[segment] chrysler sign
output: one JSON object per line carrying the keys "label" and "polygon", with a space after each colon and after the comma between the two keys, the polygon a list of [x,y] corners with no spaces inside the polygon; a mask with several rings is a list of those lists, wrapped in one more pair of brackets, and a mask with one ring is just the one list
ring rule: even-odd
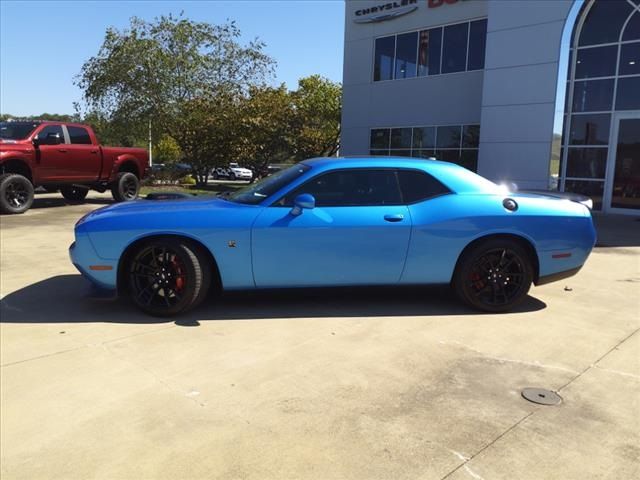
{"label": "chrysler sign", "polygon": [[356,17],[354,20],[355,23],[372,23],[384,21],[410,13],[418,9],[418,0],[398,0],[393,2],[383,3],[366,8],[359,9],[354,12]]}

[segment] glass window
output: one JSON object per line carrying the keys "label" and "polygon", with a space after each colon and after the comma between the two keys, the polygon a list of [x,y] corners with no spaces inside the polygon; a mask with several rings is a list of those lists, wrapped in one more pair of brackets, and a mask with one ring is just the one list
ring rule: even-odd
{"label": "glass window", "polygon": [[397,36],[396,45],[395,78],[411,78],[416,76],[417,46],[418,34],[416,31],[411,33],[402,34]]}
{"label": "glass window", "polygon": [[486,41],[487,19],[475,21],[470,23],[468,62],[467,67],[468,70],[477,70],[485,68],[484,66]]}
{"label": "glass window", "polygon": [[631,77],[618,79],[616,102],[616,110],[640,110],[640,76],[638,77]]}
{"label": "glass window", "polygon": [[435,150],[433,149],[415,149],[415,147],[412,151],[412,157],[417,158],[422,158],[427,159],[431,158],[435,159]]}
{"label": "glass window", "polygon": [[389,80],[393,78],[395,46],[395,36],[390,36],[376,39],[375,44],[374,78],[374,81]]}
{"label": "glass window", "polygon": [[375,149],[388,149],[389,147],[390,131],[387,127],[383,129],[372,129],[371,132],[370,148]]}
{"label": "glass window", "polygon": [[70,138],[71,144],[86,144],[91,145],[92,143],[90,136],[88,132],[85,128],[72,126],[67,126],[67,130],[69,134]]}
{"label": "glass window", "polygon": [[607,111],[611,110],[613,93],[614,79],[607,79],[605,80],[579,81],[574,82],[573,109],[574,112],[602,111]]}
{"label": "glass window", "polygon": [[594,204],[594,210],[601,210],[602,206],[602,200],[604,185],[604,181],[592,181],[570,180],[565,180],[565,191],[585,195],[591,198]]}
{"label": "glass window", "polygon": [[237,190],[227,197],[222,197],[233,202],[245,204],[257,204],[261,202],[301,176],[311,168],[307,165],[301,163],[279,171],[255,183],[243,188]]}
{"label": "glass window", "polygon": [[436,150],[435,157],[437,160],[449,162],[458,164],[460,160],[460,149],[440,149]]}
{"label": "glass window", "polygon": [[411,157],[411,150],[409,149],[395,149],[397,150],[392,149],[389,153],[390,156],[405,157]]}
{"label": "glass window", "polygon": [[462,148],[478,148],[479,144],[480,126],[478,125],[463,125]]}
{"label": "glass window", "polygon": [[47,137],[52,136],[57,136],[60,140],[61,143],[65,143],[63,131],[61,125],[48,125],[38,132],[37,137],[39,140],[44,141]]}
{"label": "glass window", "polygon": [[450,190],[433,177],[423,172],[415,170],[398,170],[398,178],[402,194],[403,202],[409,204],[451,192]]}
{"label": "glass window", "polygon": [[619,75],[627,75],[640,74],[640,42],[637,43],[625,44],[621,46]]}
{"label": "glass window", "polygon": [[608,148],[568,148],[566,177],[590,178],[604,178],[605,174]]}
{"label": "glass window", "polygon": [[467,49],[467,40],[469,23],[463,23],[444,27],[444,33],[442,53],[442,73],[450,73],[464,71],[466,67]]}
{"label": "glass window", "polygon": [[599,47],[593,48],[579,49],[576,62],[575,77],[577,79],[612,76],[616,74],[617,51],[618,47],[614,45],[612,46]]}
{"label": "glass window", "polygon": [[569,145],[607,145],[609,142],[609,133],[611,116],[608,114],[592,114],[590,115],[573,115],[571,119],[570,135],[569,140]]}
{"label": "glass window", "polygon": [[631,40],[640,39],[640,12],[635,12],[632,16],[627,25],[623,34],[622,40],[625,41]]}
{"label": "glass window", "polygon": [[394,149],[411,148],[412,136],[412,128],[395,128],[391,130],[391,148]]}
{"label": "glass window", "polygon": [[612,199],[611,206],[615,208],[637,209],[640,208],[640,119],[622,119],[619,124],[614,175],[614,179],[612,187]]}
{"label": "glass window", "polygon": [[460,155],[460,159],[458,163],[462,166],[473,172],[477,172],[478,154],[478,150],[462,150]]}
{"label": "glass window", "polygon": [[429,30],[424,30],[419,33],[418,59],[418,63],[417,76],[425,76],[429,74]]}
{"label": "glass window", "polygon": [[28,122],[0,122],[0,138],[10,140],[20,140],[28,137],[39,125],[38,123]]}
{"label": "glass window", "polygon": [[623,25],[634,8],[625,0],[596,0],[590,10],[583,25],[579,41],[579,46],[617,42]]}
{"label": "glass window", "polygon": [[429,30],[429,57],[428,62],[429,74],[439,74],[441,71],[441,61],[442,39],[442,27]]}
{"label": "glass window", "polygon": [[315,177],[285,197],[284,205],[292,205],[295,197],[300,194],[307,193],[314,196],[318,207],[353,206],[397,205],[402,203],[395,172],[391,170],[376,170],[353,169],[332,172]]}
{"label": "glass window", "polygon": [[437,148],[459,148],[461,143],[461,126],[437,126],[437,135],[436,144]]}
{"label": "glass window", "polygon": [[423,149],[428,148],[433,149],[435,146],[435,127],[414,127],[413,130],[413,148]]}
{"label": "glass window", "polygon": [[370,155],[377,156],[387,156],[389,155],[389,151],[388,149],[384,150],[380,149],[378,150],[370,150]]}

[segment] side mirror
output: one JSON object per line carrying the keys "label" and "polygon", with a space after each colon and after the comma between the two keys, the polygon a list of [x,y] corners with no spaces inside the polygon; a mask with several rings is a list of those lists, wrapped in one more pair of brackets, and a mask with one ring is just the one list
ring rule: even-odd
{"label": "side mirror", "polygon": [[290,213],[294,216],[298,216],[301,215],[304,209],[311,209],[315,208],[315,198],[310,194],[299,194],[294,200],[294,205]]}

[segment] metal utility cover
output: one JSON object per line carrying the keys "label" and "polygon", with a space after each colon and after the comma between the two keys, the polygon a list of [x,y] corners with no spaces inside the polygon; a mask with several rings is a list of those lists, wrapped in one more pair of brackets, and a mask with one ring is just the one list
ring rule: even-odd
{"label": "metal utility cover", "polygon": [[523,398],[534,403],[545,405],[556,405],[562,402],[562,398],[558,394],[550,390],[539,388],[524,388],[521,393]]}

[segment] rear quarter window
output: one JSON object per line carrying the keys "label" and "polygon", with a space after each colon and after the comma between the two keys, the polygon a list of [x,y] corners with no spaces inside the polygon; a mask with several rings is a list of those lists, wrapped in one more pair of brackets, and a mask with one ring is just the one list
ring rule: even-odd
{"label": "rear quarter window", "polygon": [[398,178],[404,203],[409,204],[418,202],[446,194],[451,193],[449,189],[436,179],[425,172],[416,170],[398,170]]}

